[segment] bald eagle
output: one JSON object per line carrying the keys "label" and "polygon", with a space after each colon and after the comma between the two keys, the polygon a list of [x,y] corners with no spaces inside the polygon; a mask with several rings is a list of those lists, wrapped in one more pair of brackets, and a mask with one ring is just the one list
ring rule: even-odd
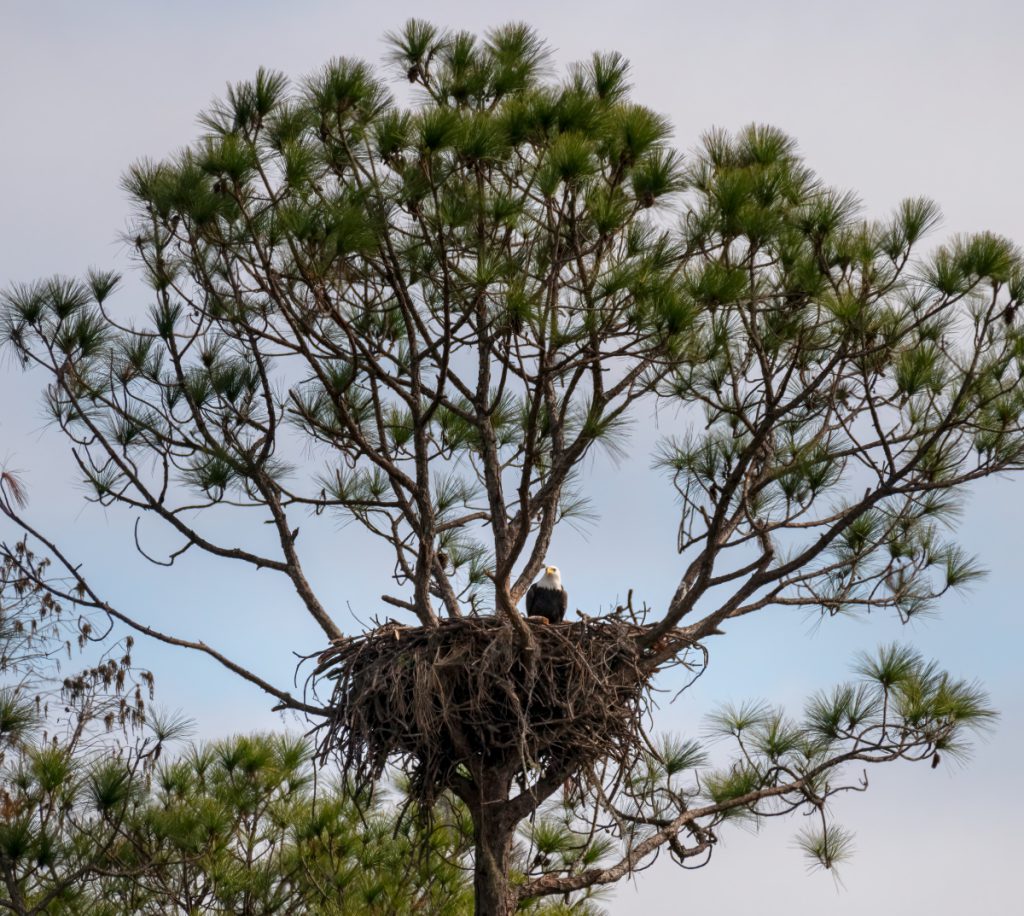
{"label": "bald eagle", "polygon": [[545,570],[545,575],[530,587],[526,596],[526,607],[528,616],[543,616],[551,623],[559,623],[563,621],[567,610],[568,602],[567,593],[562,586],[559,568],[549,565]]}

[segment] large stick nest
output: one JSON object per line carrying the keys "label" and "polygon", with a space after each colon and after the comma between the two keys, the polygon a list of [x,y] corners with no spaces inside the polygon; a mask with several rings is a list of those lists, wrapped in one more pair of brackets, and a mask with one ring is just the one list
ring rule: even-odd
{"label": "large stick nest", "polygon": [[616,617],[546,626],[530,621],[533,649],[526,651],[515,628],[498,617],[446,619],[431,627],[404,627],[390,623],[356,637],[340,640],[318,657],[315,681],[333,680],[329,717],[321,728],[320,758],[336,757],[347,777],[360,785],[377,781],[388,763],[395,763],[412,776],[413,793],[430,805],[458,770],[501,769],[513,776],[534,768],[609,760],[628,766],[644,746],[645,709],[654,667],[639,642],[645,627]]}

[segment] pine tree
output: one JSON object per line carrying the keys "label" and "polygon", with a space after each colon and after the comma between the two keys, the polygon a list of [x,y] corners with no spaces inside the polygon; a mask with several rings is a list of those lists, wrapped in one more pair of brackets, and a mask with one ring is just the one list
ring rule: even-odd
{"label": "pine tree", "polygon": [[[672,408],[678,427],[656,456],[681,501],[679,585],[667,606],[629,620],[639,693],[663,667],[708,653],[725,622],[780,605],[836,614],[886,609],[908,621],[980,573],[949,533],[968,483],[1022,467],[1023,339],[1016,316],[1024,291],[1020,252],[997,235],[957,236],[929,253],[920,245],[940,214],[929,200],[905,200],[886,221],[862,219],[856,197],[830,188],[803,163],[791,138],[767,125],[711,134],[686,158],[669,146],[670,124],[632,99],[625,60],[601,53],[560,77],[550,74],[547,48],[527,26],[508,25],[480,37],[412,21],[388,38],[391,62],[414,99],[401,104],[365,62],[338,58],[296,85],[263,69],[203,114],[201,139],[168,161],[136,163],[124,179],[136,213],[126,239],[154,296],[149,313],[118,320],[109,300],[119,279],[107,271],[10,287],[3,297],[2,338],[24,363],[48,371],[47,403],[97,502],[127,505],[163,521],[191,549],[283,575],[332,645],[351,645],[304,573],[300,528],[324,512],[353,521],[393,550],[395,589],[381,600],[432,639],[495,615],[494,646],[516,645],[514,691],[545,676],[537,654],[558,639],[526,622],[516,607],[542,567],[555,527],[587,509],[584,459],[596,448],[624,448],[629,422],[658,405]],[[529,901],[616,882],[666,846],[680,862],[708,854],[727,816],[805,809],[822,817],[804,848],[830,868],[850,844],[823,815],[846,764],[908,758],[937,761],[992,718],[983,693],[942,673],[910,650],[891,647],[860,663],[858,681],[811,700],[802,720],[762,706],[722,713],[715,722],[738,743],[735,764],[712,771],[697,744],[634,745],[626,771],[594,752],[488,762],[479,750],[456,757],[424,797],[454,791],[474,819],[477,913],[504,914]],[[292,696],[211,647],[156,630],[110,604],[68,559],[82,602],[162,640],[209,654],[292,709],[329,718],[331,709]],[[570,863],[557,855],[566,834],[534,826],[535,859],[513,880],[516,828],[564,790],[573,830],[589,824]],[[272,553],[216,540],[200,521],[215,506],[269,521],[277,541]],[[58,545],[31,525],[6,488],[2,510],[62,558]]]}

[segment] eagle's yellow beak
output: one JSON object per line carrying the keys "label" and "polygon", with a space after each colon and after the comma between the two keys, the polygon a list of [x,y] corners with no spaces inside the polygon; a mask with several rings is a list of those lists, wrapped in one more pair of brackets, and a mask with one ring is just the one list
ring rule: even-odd
{"label": "eagle's yellow beak", "polygon": [[547,567],[546,568],[546,573],[549,574],[553,573],[554,569],[554,567],[549,566]]}

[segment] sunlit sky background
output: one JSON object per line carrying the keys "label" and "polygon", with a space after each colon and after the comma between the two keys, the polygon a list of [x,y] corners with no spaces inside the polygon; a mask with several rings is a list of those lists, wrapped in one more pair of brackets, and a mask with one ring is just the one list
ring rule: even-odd
{"label": "sunlit sky background", "polygon": [[[618,49],[633,61],[634,98],[670,116],[683,151],[713,125],[733,129],[754,121],[774,123],[796,137],[809,164],[832,184],[861,193],[868,216],[883,216],[903,196],[924,194],[943,205],[943,233],[989,229],[1024,242],[1024,189],[1021,182],[1024,87],[1019,61],[1024,7],[1012,2],[641,2],[291,2],[0,2],[0,286],[57,272],[76,275],[90,265],[127,267],[127,253],[117,239],[129,213],[118,177],[139,156],[162,157],[196,137],[195,115],[229,82],[249,77],[263,64],[299,78],[336,54],[381,60],[382,34],[412,15],[475,31],[512,19],[530,22],[549,40],[559,67],[601,49]],[[857,854],[837,887],[827,874],[808,875],[792,840],[801,818],[770,823],[758,836],[733,828],[707,869],[685,873],[665,862],[620,887],[606,904],[614,914],[668,914],[712,907],[721,914],[921,913],[1008,912],[1016,906],[1015,873],[1024,850],[1019,793],[1023,715],[1020,524],[1024,480],[991,480],[974,491],[958,537],[992,572],[969,596],[946,599],[939,616],[904,630],[889,618],[816,621],[781,610],[735,624],[713,646],[710,670],[694,689],[660,711],[660,727],[694,734],[702,712],[721,700],[760,697],[797,707],[808,693],[841,677],[854,653],[892,639],[910,640],[959,675],[982,679],[1004,716],[967,768],[894,766],[870,772],[871,788],[836,805],[842,821],[857,833]],[[295,657],[318,649],[317,633],[283,583],[239,566],[189,556],[171,571],[149,566],[133,552],[130,515],[84,504],[60,435],[46,426],[39,400],[42,377],[22,374],[8,360],[0,364],[0,460],[26,473],[33,519],[58,538],[115,605],[169,632],[207,641],[285,686],[291,680]],[[673,544],[678,517],[668,483],[649,469],[651,446],[673,427],[665,420],[633,428],[630,458],[616,466],[604,456],[589,462],[590,488],[602,517],[587,534],[560,530],[552,550],[576,607],[596,614],[633,589],[654,608],[664,606],[681,572]],[[143,643],[136,655],[157,674],[159,700],[193,715],[203,736],[281,725],[264,696],[200,656]],[[300,543],[312,578],[345,627],[378,613],[389,562],[356,531],[304,522]],[[129,282],[118,301],[141,312],[148,303],[146,290]],[[262,535],[235,531],[227,519],[209,522],[225,540]],[[169,545],[152,522],[142,530],[154,546]]]}

